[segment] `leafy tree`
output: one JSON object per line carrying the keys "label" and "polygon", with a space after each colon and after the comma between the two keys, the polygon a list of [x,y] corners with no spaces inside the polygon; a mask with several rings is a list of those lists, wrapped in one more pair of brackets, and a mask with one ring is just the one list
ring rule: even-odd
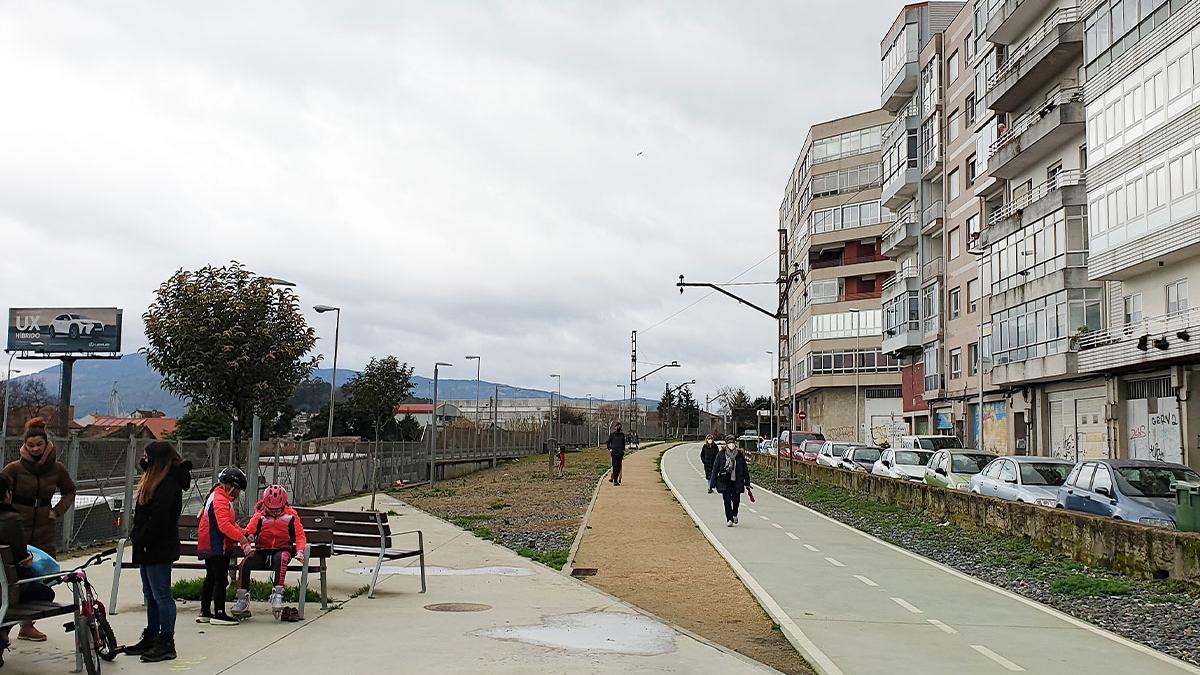
{"label": "leafy tree", "polygon": [[406,414],[397,425],[399,440],[404,441],[418,441],[422,439],[423,435],[423,430],[421,426],[411,414]]}
{"label": "leafy tree", "polygon": [[[310,440],[325,437],[328,429],[329,405],[327,401],[320,409],[309,418],[307,431],[304,436],[304,440]],[[344,403],[338,403],[335,408],[333,436],[352,436],[356,435],[350,425],[350,414],[348,405]]]}
{"label": "leafy tree", "polygon": [[[299,384],[289,403],[294,408],[299,412],[313,413],[319,411],[323,406],[327,406],[330,398],[330,384],[319,377],[306,379]],[[344,384],[338,387],[336,398],[340,402],[345,400]]]}
{"label": "leafy tree", "polygon": [[657,406],[660,421],[663,427],[664,433],[668,427],[674,426],[674,422],[676,417],[676,409],[677,401],[674,393],[668,383],[665,387],[664,392]]}
{"label": "leafy tree", "polygon": [[686,386],[679,392],[678,398],[679,422],[681,426],[694,429],[699,427],[700,421],[700,409],[692,394],[690,387]]}
{"label": "leafy tree", "polygon": [[27,408],[35,411],[48,406],[56,406],[58,402],[58,396],[50,393],[44,382],[39,379],[29,377],[21,379],[14,379],[9,382],[10,389],[8,394],[10,407],[14,409]]}
{"label": "leafy tree", "polygon": [[722,402],[722,412],[728,415],[733,422],[735,431],[741,432],[747,429],[757,429],[757,419],[755,409],[752,402],[744,388],[724,387],[719,390],[719,397]]}
{"label": "leafy tree", "polygon": [[229,433],[232,419],[229,414],[217,408],[190,403],[186,412],[179,418],[174,438],[181,440],[206,440],[210,438],[225,438]]}
{"label": "leafy tree", "polygon": [[[411,380],[413,369],[393,356],[388,356],[381,359],[373,358],[363,370],[352,378],[346,385],[347,402],[354,416],[364,418],[373,430],[376,441],[382,440],[384,428],[390,420],[395,425],[394,415],[395,407],[410,394],[414,387]],[[361,436],[363,430],[356,429]]]}
{"label": "leafy tree", "polygon": [[572,406],[556,406],[556,414],[561,424],[574,425],[583,425],[587,424],[587,416],[586,411],[580,409]]}
{"label": "leafy tree", "polygon": [[235,420],[235,438],[239,442],[255,414],[272,421],[319,362],[309,355],[317,338],[299,310],[298,298],[290,289],[273,286],[270,279],[257,276],[235,261],[224,267],[207,266],[195,272],[179,270],[160,286],[143,317],[148,344],[143,350],[148,364],[162,375],[162,388],[201,406],[222,410]]}
{"label": "leafy tree", "polygon": [[276,438],[285,437],[290,435],[292,431],[292,424],[298,413],[298,412],[290,403],[286,404],[273,421],[270,428],[270,435]]}

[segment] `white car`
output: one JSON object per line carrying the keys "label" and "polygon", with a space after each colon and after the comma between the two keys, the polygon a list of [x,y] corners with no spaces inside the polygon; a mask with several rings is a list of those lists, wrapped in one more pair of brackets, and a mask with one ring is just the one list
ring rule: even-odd
{"label": "white car", "polygon": [[73,339],[82,336],[90,336],[93,332],[100,333],[103,329],[103,323],[76,314],[60,314],[50,323],[52,334],[56,336],[67,335]]}
{"label": "white car", "polygon": [[926,465],[934,453],[930,450],[918,449],[889,449],[884,451],[878,461],[873,464],[871,473],[875,475],[899,479],[923,482]]}
{"label": "white car", "polygon": [[870,473],[874,463],[880,459],[882,450],[878,447],[862,444],[849,444],[841,457],[841,468],[852,471]]}
{"label": "white car", "polygon": [[842,466],[842,455],[854,444],[842,442],[826,441],[817,455],[816,462],[818,465],[836,468]]}
{"label": "white car", "polygon": [[776,455],[777,440],[773,439],[765,439],[759,442],[758,449],[761,454]]}

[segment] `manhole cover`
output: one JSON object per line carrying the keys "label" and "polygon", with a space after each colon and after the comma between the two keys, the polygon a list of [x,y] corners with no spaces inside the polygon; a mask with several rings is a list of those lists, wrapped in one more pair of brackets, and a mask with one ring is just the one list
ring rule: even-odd
{"label": "manhole cover", "polygon": [[472,612],[485,611],[492,608],[490,605],[478,603],[437,603],[426,605],[425,609],[432,611],[443,612]]}
{"label": "manhole cover", "polygon": [[570,575],[577,577],[585,577],[596,576],[598,572],[598,568],[573,568]]}

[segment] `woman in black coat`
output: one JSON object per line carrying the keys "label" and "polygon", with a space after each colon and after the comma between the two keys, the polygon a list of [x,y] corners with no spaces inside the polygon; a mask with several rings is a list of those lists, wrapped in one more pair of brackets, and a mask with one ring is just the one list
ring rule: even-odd
{"label": "woman in black coat", "polygon": [[[706,481],[711,481],[713,464],[716,457],[720,450],[719,446],[715,442],[713,437],[710,433],[706,438],[701,450],[700,455],[704,470]],[[709,492],[713,492],[711,486]]]}
{"label": "woman in black coat", "polygon": [[738,515],[741,494],[750,488],[750,477],[746,457],[734,439],[729,439],[725,450],[718,453],[714,461],[709,487],[720,492],[723,496],[727,526],[732,527],[738,524]]}
{"label": "woman in black coat", "polygon": [[178,524],[182,509],[182,493],[190,487],[192,463],[182,459],[168,442],[152,442],[145,450],[141,463],[144,473],[138,485],[131,536],[133,549],[132,560],[140,568],[144,599],[147,615],[147,625],[139,642],[124,651],[129,655],[141,655],[141,661],[152,662],[176,659],[174,640],[176,608],[171,581],[172,564],[180,558],[180,542],[178,534]]}

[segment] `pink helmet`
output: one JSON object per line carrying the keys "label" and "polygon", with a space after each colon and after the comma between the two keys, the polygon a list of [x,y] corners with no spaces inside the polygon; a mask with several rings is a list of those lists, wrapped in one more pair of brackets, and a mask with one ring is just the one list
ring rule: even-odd
{"label": "pink helmet", "polygon": [[288,495],[286,489],[280,485],[270,485],[263,491],[262,502],[264,508],[272,510],[283,509],[288,503]]}

